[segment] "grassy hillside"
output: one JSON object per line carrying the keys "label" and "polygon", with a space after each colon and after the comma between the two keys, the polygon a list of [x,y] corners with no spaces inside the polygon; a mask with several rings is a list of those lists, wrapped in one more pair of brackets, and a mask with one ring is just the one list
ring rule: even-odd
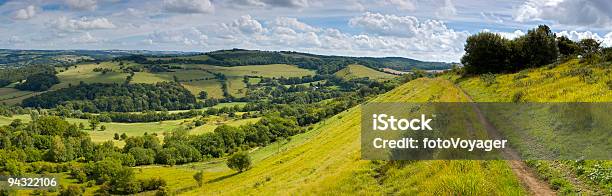
{"label": "grassy hillside", "polygon": [[605,67],[582,64],[576,59],[557,65],[552,65],[540,68],[524,70],[518,73],[497,75],[491,79],[485,79],[481,77],[474,77],[457,79],[459,86],[464,89],[478,102],[511,102],[516,95],[521,94],[519,101],[538,102],[605,102],[612,101],[612,81],[612,69],[609,67]]}
{"label": "grassy hillside", "polygon": [[346,79],[364,78],[367,77],[371,79],[379,80],[383,80],[390,79],[396,77],[395,75],[390,74],[378,71],[362,65],[352,64],[350,65],[349,65],[345,68],[335,73],[336,76]]}
{"label": "grassy hillside", "polygon": [[[597,66],[581,63],[576,59],[563,63],[535,69],[524,70],[518,73],[497,75],[493,77],[478,77],[460,78],[456,76],[450,77],[477,102],[608,102],[612,101],[612,78],[612,68],[604,66]],[[589,195],[603,195],[612,193],[612,183],[608,180],[612,173],[609,169],[612,165],[612,161],[565,161],[533,161],[527,162],[536,169],[543,179],[547,179],[551,186],[564,194],[576,194],[580,192]],[[511,119],[515,122],[526,121],[530,122],[534,119],[519,119],[523,118],[538,118],[537,123],[530,123],[525,126],[532,130],[537,130],[532,134],[540,134],[539,138],[552,137],[543,134],[556,132],[557,128],[545,123],[539,122],[548,120],[552,115],[543,111],[531,111],[537,115],[527,116],[515,116],[509,115],[504,119],[491,119],[495,124],[495,120],[506,120]],[[541,140],[539,145],[543,145],[562,150],[567,148],[571,149],[571,145],[585,145],[582,143],[570,143],[565,145],[557,143],[545,143],[546,140]],[[600,141],[602,143],[610,143],[610,139],[602,135],[588,135],[582,134],[580,138],[588,136],[592,138],[586,142]],[[532,153],[536,153],[535,149],[528,146],[518,146],[518,149]],[[558,138],[573,136],[566,134],[554,136]],[[595,176],[609,176],[600,178]]]}
{"label": "grassy hillside", "polygon": [[[213,162],[176,167],[182,171],[173,173],[171,168],[157,169],[144,169],[138,176],[159,176],[167,180],[171,189],[187,194],[214,194],[237,195],[264,193],[275,194],[337,194],[341,193],[380,194],[402,193],[407,194],[446,194],[450,193],[475,194],[496,194],[507,193],[520,194],[525,193],[504,161],[422,161],[407,163],[401,166],[393,166],[386,162],[375,162],[360,160],[360,107],[355,107],[315,125],[313,130],[295,137],[283,144],[273,144],[250,153],[255,159],[254,168],[239,174],[230,170],[221,162]],[[448,81],[441,79],[418,79],[391,91],[374,100],[383,102],[412,101],[420,102],[431,101],[467,101],[466,97]],[[187,179],[201,168],[205,171],[205,183],[202,188],[196,188],[193,183],[177,183]],[[162,175],[162,173],[171,173],[174,175]],[[384,172],[383,167],[387,168]]]}

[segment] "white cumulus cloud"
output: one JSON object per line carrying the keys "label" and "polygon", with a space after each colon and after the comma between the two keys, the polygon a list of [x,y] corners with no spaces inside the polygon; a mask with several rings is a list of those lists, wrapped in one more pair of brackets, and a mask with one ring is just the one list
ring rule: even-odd
{"label": "white cumulus cloud", "polygon": [[96,9],[97,7],[97,1],[95,0],[64,0],[65,4],[69,6],[71,8],[81,10],[85,10],[92,11]]}
{"label": "white cumulus cloud", "polygon": [[104,17],[100,18],[91,18],[83,17],[79,19],[69,19],[65,17],[61,17],[52,24],[58,29],[68,31],[88,30],[97,29],[111,29],[116,27],[111,21]]}
{"label": "white cumulus cloud", "polygon": [[245,34],[250,34],[263,33],[265,30],[260,22],[254,19],[249,15],[244,15],[230,23],[224,23],[220,25],[225,29],[231,32],[239,32]]}
{"label": "white cumulus cloud", "polygon": [[416,9],[416,1],[414,0],[385,0],[385,3],[389,4],[396,7],[401,10],[412,11]]}
{"label": "white cumulus cloud", "polygon": [[14,13],[13,18],[17,20],[26,20],[31,18],[35,16],[36,14],[36,7],[33,5],[29,5],[28,7],[21,9],[18,10]]}
{"label": "white cumulus cloud", "polygon": [[163,2],[163,6],[166,11],[178,13],[210,13],[214,11],[214,9],[213,5],[210,0],[164,0]]}

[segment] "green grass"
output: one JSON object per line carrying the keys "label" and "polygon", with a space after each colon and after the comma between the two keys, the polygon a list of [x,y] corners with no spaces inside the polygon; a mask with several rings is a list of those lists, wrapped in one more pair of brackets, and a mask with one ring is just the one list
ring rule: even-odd
{"label": "green grass", "polygon": [[226,82],[227,82],[227,86],[231,95],[238,98],[243,97],[246,95],[246,85],[244,82],[242,77],[229,77]]}
{"label": "green grass", "polygon": [[[175,167],[181,171],[188,167],[192,172],[177,171],[174,175],[158,175],[167,180],[173,190],[181,190],[181,193],[191,195],[244,195],[261,193],[276,194],[380,194],[402,193],[426,194],[433,191],[443,194],[454,193],[477,194],[525,194],[520,185],[503,161],[421,161],[386,173],[386,180],[377,179],[373,169],[378,164],[359,159],[360,110],[358,106],[312,126],[315,127],[306,133],[295,136],[281,144],[272,144],[252,152],[255,164],[251,170],[237,174],[226,167],[222,160],[178,166]],[[373,101],[463,101],[467,100],[458,89],[454,88],[451,83],[440,79],[419,79],[396,89]],[[203,188],[193,187],[194,180],[187,181],[183,184],[176,183],[186,179],[192,179],[191,175],[201,169],[205,170],[205,184]],[[152,175],[160,170],[153,168],[143,170],[143,175]],[[164,168],[168,174],[172,173],[172,169]]]}
{"label": "green grass", "polygon": [[39,93],[28,91],[22,91],[17,89],[4,87],[6,88],[0,88],[0,103],[4,103],[6,104],[13,105],[21,103],[22,100],[35,95]]}
{"label": "green grass", "polygon": [[[571,60],[554,67],[545,67],[522,71],[518,73],[497,75],[493,84],[488,86],[480,78],[475,77],[456,79],[456,82],[472,96],[476,102],[511,102],[513,96],[519,92],[523,93],[522,101],[537,102],[608,102],[612,100],[612,91],[605,83],[612,78],[611,68],[608,68],[581,64],[576,60]],[[595,81],[586,81],[580,77],[565,74],[579,69],[587,69],[592,70]]]}
{"label": "green grass", "polygon": [[336,72],[335,75],[342,78],[347,79],[363,78],[367,77],[371,79],[379,80],[383,80],[390,79],[396,77],[395,75],[390,74],[375,70],[371,68],[362,65],[352,64],[350,65],[349,65],[345,68]]}
{"label": "green grass", "polygon": [[[454,81],[478,102],[510,102],[514,101],[525,102],[608,102],[612,101],[612,90],[605,83],[612,78],[611,67],[587,65],[581,63],[577,60],[571,60],[564,63],[526,70],[511,74],[500,74],[491,79],[484,80],[478,77],[459,78],[458,76],[444,76]],[[554,115],[548,110],[531,110],[531,115],[491,115],[500,117],[489,120],[502,122],[509,119],[514,122],[533,122],[515,127],[499,127],[503,130],[514,130],[518,128],[528,130],[528,136],[507,132],[508,137],[523,141],[516,146],[519,152],[536,153],[548,153],[552,151],[573,151],[573,145],[582,145],[586,143],[594,142],[603,144],[610,143],[609,137],[597,132],[582,133],[570,132],[561,134],[549,121],[554,121]],[[607,168],[607,176],[611,175],[612,161],[601,161],[588,160],[580,162],[570,161],[532,161],[528,162],[539,174],[542,178],[547,180],[553,188],[564,194],[576,194],[580,193],[588,195],[603,195],[612,193],[612,184],[591,179],[588,174],[596,172],[597,165]],[[603,149],[593,149],[594,154]],[[553,139],[566,142],[550,142]],[[571,134],[581,134],[580,137],[575,137]],[[586,141],[575,141],[579,139]],[[510,107],[508,111],[513,111]]]}
{"label": "green grass", "polygon": [[255,123],[259,121],[260,119],[261,118],[240,119],[236,120],[226,119],[221,117],[218,117],[214,118],[209,118],[207,123],[201,126],[193,128],[188,134],[197,135],[209,132],[213,132],[217,127],[222,125],[239,126],[251,123]]}
{"label": "green grass", "polygon": [[[118,63],[112,62],[103,62],[99,64],[91,63],[93,64],[79,64],[75,69],[74,66],[63,72],[58,73],[57,75],[60,80],[60,84],[54,85],[50,90],[56,90],[61,88],[65,88],[69,86],[69,84],[74,85],[78,85],[82,81],[86,83],[123,83],[126,79],[129,74],[123,73],[119,68]],[[92,70],[98,67],[103,68],[109,68],[114,71],[104,74],[100,72],[95,72]]]}
{"label": "green grass", "polygon": [[213,98],[223,98],[223,93],[221,84],[218,80],[214,79],[210,79],[212,80],[205,80],[190,82],[181,82],[182,85],[193,94],[197,96],[201,91],[205,91],[208,93],[208,97]]}
{"label": "green grass", "polygon": [[198,79],[209,78],[214,78],[213,74],[200,70],[176,70],[173,72],[158,72],[154,73],[146,72],[136,72],[132,81],[132,83],[155,83],[165,81],[173,81],[175,76],[181,81],[186,81]]}
{"label": "green grass", "polygon": [[237,76],[241,77],[247,75],[253,76],[274,77],[299,77],[309,75],[314,75],[316,71],[305,69],[300,68],[294,65],[278,64],[270,64],[268,65],[254,65],[242,66],[226,67],[207,65],[183,65],[186,67],[196,66],[202,69],[208,70],[217,73],[222,73],[228,76]]}

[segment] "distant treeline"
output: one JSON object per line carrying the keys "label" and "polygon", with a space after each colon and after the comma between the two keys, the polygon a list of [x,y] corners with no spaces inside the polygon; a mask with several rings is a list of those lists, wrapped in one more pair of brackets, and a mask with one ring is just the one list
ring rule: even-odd
{"label": "distant treeline", "polygon": [[12,68],[0,69],[0,87],[3,87],[11,83],[17,82],[21,82],[21,81],[26,79],[30,76],[38,74],[55,74],[55,69],[51,66],[38,65],[35,65],[31,66],[26,66],[18,68]]}
{"label": "distant treeline", "polygon": [[361,57],[327,56],[285,51],[268,51],[248,50],[235,49],[231,50],[224,50],[211,52],[202,54],[208,58],[203,58],[193,59],[186,56],[179,58],[149,60],[147,57],[138,55],[118,58],[117,60],[130,60],[142,64],[205,64],[221,66],[263,65],[268,64],[292,64],[307,69],[315,70],[320,74],[331,74],[345,67],[350,64],[360,64],[377,69],[380,68],[389,68],[402,71],[408,71],[415,68],[428,70],[441,69],[449,69],[451,64],[436,62],[424,62],[406,58],[395,57],[383,58]]}

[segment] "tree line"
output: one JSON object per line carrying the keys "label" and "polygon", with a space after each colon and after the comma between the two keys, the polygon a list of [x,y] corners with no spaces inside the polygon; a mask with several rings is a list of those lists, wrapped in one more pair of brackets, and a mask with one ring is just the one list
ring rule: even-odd
{"label": "tree line", "polygon": [[171,110],[192,109],[196,103],[195,96],[178,83],[170,82],[162,82],[155,84],[106,84],[96,83],[90,84],[82,83],[78,85],[51,92],[47,92],[40,95],[25,99],[22,103],[23,106],[28,107],[52,108],[57,106],[62,105],[72,110],[80,110],[86,112],[101,112],[105,111],[124,112],[130,112],[150,110]]}

